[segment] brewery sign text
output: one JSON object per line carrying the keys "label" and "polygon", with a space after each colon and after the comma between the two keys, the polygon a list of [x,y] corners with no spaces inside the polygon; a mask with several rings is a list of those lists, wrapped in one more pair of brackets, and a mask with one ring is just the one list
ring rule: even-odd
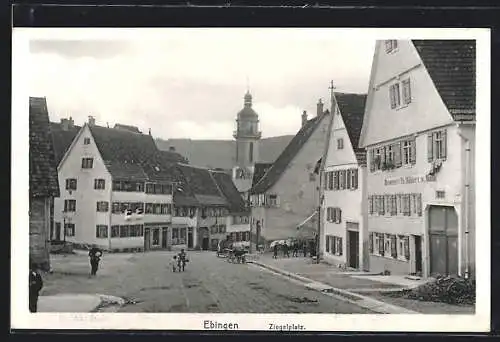
{"label": "brewery sign text", "polygon": [[422,176],[408,176],[393,178],[385,179],[384,181],[384,185],[393,185],[410,184],[423,183],[428,182],[432,182],[436,181],[436,177],[432,175],[426,175]]}

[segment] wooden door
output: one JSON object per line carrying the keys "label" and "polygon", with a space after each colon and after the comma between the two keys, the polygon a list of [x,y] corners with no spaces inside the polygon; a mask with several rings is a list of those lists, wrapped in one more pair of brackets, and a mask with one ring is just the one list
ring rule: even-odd
{"label": "wooden door", "polygon": [[457,246],[458,232],[458,217],[453,207],[441,206],[431,206],[429,210],[429,221],[430,271],[431,275],[458,275],[458,250]]}

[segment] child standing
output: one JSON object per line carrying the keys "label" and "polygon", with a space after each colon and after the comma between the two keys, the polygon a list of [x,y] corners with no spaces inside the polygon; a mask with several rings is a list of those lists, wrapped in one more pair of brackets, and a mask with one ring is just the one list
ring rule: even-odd
{"label": "child standing", "polygon": [[176,272],[178,265],[177,259],[177,255],[174,255],[170,262],[172,267],[173,272]]}

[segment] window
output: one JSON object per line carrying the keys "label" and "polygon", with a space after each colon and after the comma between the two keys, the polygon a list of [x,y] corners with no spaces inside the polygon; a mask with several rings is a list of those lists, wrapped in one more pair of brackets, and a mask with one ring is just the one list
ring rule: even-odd
{"label": "window", "polygon": [[106,201],[98,201],[97,204],[97,209],[96,207],[97,212],[108,212],[109,208],[109,203]]}
{"label": "window", "polygon": [[445,197],[445,191],[441,190],[437,190],[436,193],[436,198],[439,199],[444,199]]}
{"label": "window", "polygon": [[114,237],[119,237],[119,227],[118,225],[115,225],[111,226],[111,235],[112,239]]}
{"label": "window", "polygon": [[77,188],[77,179],[73,178],[68,178],[70,179],[66,179],[66,189],[69,190],[76,190]]}
{"label": "window", "polygon": [[88,169],[93,168],[93,158],[82,158],[81,168]]}
{"label": "window", "polygon": [[328,177],[327,180],[328,186],[328,190],[333,190],[334,186],[334,172],[330,171],[331,172],[327,172]]}
{"label": "window", "polygon": [[341,223],[341,208],[337,208],[329,207],[327,209],[327,221],[335,223]]}
{"label": "window", "polygon": [[341,138],[337,139],[337,149],[343,149],[343,140],[344,139]]}
{"label": "window", "polygon": [[66,223],[65,222],[64,227],[66,234],[66,236],[72,237],[75,236],[75,224],[73,223]]}
{"label": "window", "polygon": [[413,158],[412,153],[413,141],[409,140],[405,140],[403,143],[403,147],[402,162],[403,165],[411,165],[412,163]]}
{"label": "window", "polygon": [[405,105],[409,105],[407,104],[411,103],[411,92],[410,79],[408,78],[402,81],[403,100],[403,104]]}
{"label": "window", "polygon": [[122,238],[125,237],[129,237],[130,233],[129,235],[129,225],[121,225],[119,228],[120,233],[120,237]]}
{"label": "window", "polygon": [[103,190],[105,189],[105,180],[103,179],[95,179],[94,182],[94,189]]}
{"label": "window", "polygon": [[396,40],[385,40],[385,49],[386,53],[391,53],[395,51],[398,47],[398,41]]}
{"label": "window", "polygon": [[269,194],[270,206],[276,207],[278,206],[278,202],[277,195],[275,194],[271,194],[270,196]]}
{"label": "window", "polygon": [[343,255],[343,249],[342,238],[337,236],[327,236],[326,239],[326,251],[334,255],[340,256]]}
{"label": "window", "polygon": [[394,163],[394,149],[392,145],[390,145],[385,148],[385,160],[386,166],[395,164]]}
{"label": "window", "polygon": [[442,130],[428,134],[428,161],[431,162],[435,160],[446,160],[447,154],[447,147],[446,130]]}
{"label": "window", "polygon": [[89,137],[85,137],[84,140],[84,145],[89,145],[91,141]]}
{"label": "window", "polygon": [[64,203],[64,211],[67,212],[75,212],[76,210],[76,200],[65,200]]}
{"label": "window", "polygon": [[144,190],[144,183],[142,182],[122,181],[113,181],[112,186],[112,190],[114,191],[135,192],[143,192]]}
{"label": "window", "polygon": [[96,238],[107,238],[108,236],[108,226],[104,225],[96,225]]}
{"label": "window", "polygon": [[340,170],[339,173],[340,182],[339,185],[339,189],[345,189],[346,183],[346,174],[345,170]]}

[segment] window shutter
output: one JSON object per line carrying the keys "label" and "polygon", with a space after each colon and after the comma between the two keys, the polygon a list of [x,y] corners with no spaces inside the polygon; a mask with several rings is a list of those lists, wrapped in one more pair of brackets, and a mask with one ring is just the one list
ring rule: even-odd
{"label": "window shutter", "polygon": [[381,215],[385,215],[385,209],[384,196],[381,195],[380,198],[380,213]]}
{"label": "window shutter", "polygon": [[329,172],[329,190],[333,190],[334,188],[334,174],[333,172]]}
{"label": "window shutter", "polygon": [[373,212],[373,200],[371,195],[369,195],[368,198],[368,209],[370,216]]}
{"label": "window shutter", "polygon": [[343,243],[342,238],[338,237],[340,238],[336,238],[338,239],[339,247],[339,255],[343,255]]}
{"label": "window shutter", "polygon": [[370,233],[369,236],[369,253],[373,254],[374,250],[374,248],[373,243],[374,245],[373,237],[373,233]]}
{"label": "window shutter", "polygon": [[341,211],[342,213],[341,208],[338,208],[338,223],[341,223],[342,222],[341,215]]}
{"label": "window shutter", "polygon": [[393,258],[397,258],[397,240],[396,235],[392,235],[390,236],[391,246],[391,255]]}
{"label": "window shutter", "polygon": [[354,172],[354,187],[352,188],[357,189],[358,189],[358,169],[355,169]]}
{"label": "window shutter", "polygon": [[417,194],[416,204],[417,208],[417,212],[418,216],[422,216],[422,196],[420,192],[419,194]]}
{"label": "window shutter", "polygon": [[427,146],[428,158],[428,162],[432,162],[433,158],[433,135],[432,133],[428,133],[427,140]]}
{"label": "window shutter", "polygon": [[447,154],[447,132],[448,131],[444,130],[442,132],[442,141],[441,148],[442,150],[440,154],[442,160],[446,160]]}
{"label": "window shutter", "polygon": [[346,170],[346,189],[351,189],[351,170],[347,169],[349,170]]}
{"label": "window shutter", "polygon": [[404,104],[408,104],[411,103],[411,92],[410,79],[408,78],[402,82],[403,88],[403,98]]}
{"label": "window shutter", "polygon": [[380,255],[384,255],[385,253],[385,247],[384,234],[379,234],[379,251]]}
{"label": "window shutter", "polygon": [[404,239],[404,255],[407,260],[411,259],[410,258],[409,240],[409,237],[405,236]]}
{"label": "window shutter", "polygon": [[414,140],[411,140],[411,144],[410,149],[411,147],[410,154],[411,152],[410,159],[411,164],[416,164],[416,139],[412,139]]}
{"label": "window shutter", "polygon": [[330,236],[326,236],[326,252],[330,252],[329,244]]}
{"label": "window shutter", "polygon": [[323,182],[323,189],[327,190],[328,188],[328,178],[329,172],[323,172],[322,180]]}
{"label": "window shutter", "polygon": [[370,168],[370,172],[374,172],[375,171],[374,154],[374,149],[372,149],[374,148],[370,149],[370,162],[369,164]]}
{"label": "window shutter", "polygon": [[398,142],[393,145],[394,153],[394,162],[396,167],[400,167],[402,165],[401,152],[401,142]]}
{"label": "window shutter", "polygon": [[396,107],[395,90],[395,85],[391,85],[389,88],[390,97],[390,101],[391,109],[397,108]]}

